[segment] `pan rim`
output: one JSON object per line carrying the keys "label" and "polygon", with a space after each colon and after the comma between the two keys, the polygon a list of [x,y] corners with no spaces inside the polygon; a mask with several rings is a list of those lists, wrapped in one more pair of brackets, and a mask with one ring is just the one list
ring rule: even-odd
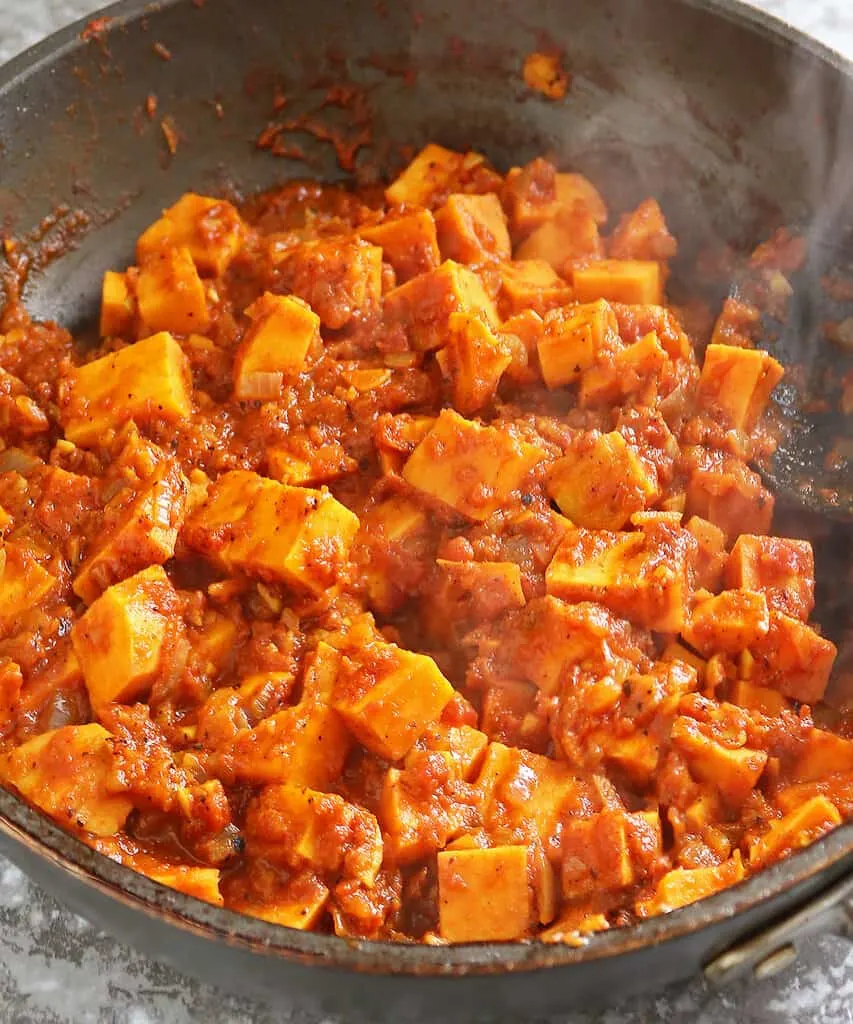
{"label": "pan rim", "polygon": [[[846,823],[803,850],[729,888],[689,906],[621,928],[592,934],[581,946],[515,941],[432,946],[372,940],[354,940],[297,930],[221,908],[162,885],[92,849],[10,791],[0,788],[0,835],[23,852],[23,848],[86,885],[153,918],[159,918],[177,929],[269,956],[375,974],[434,978],[529,972],[599,960],[677,940],[733,917],[832,870],[853,870],[853,821]],[[88,45],[83,30],[99,18],[108,19],[103,28],[104,38],[160,11],[191,0],[120,0],[79,19],[22,51],[0,68],[0,104],[9,91],[61,57]],[[853,61],[777,17],[739,0],[679,0],[683,5],[711,12],[794,51],[806,52],[853,82]],[[16,851],[4,850],[14,862]]]}

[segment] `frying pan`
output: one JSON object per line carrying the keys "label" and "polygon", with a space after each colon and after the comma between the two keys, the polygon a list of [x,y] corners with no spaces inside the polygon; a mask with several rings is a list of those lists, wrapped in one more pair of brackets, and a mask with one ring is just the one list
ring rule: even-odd
{"label": "frying pan", "polygon": [[[24,297],[33,314],[83,329],[96,310],[102,272],[131,262],[137,234],[184,190],[245,194],[295,176],[344,178],[334,147],[308,134],[296,138],[305,158],[276,157],[255,145],[259,133],[275,118],[273,95],[287,97],[287,117],[329,118],[351,142],[360,132],[355,174],[365,179],[402,158],[399,148],[435,140],[452,147],[479,149],[504,169],[542,152],[593,177],[616,209],[652,193],[659,198],[688,259],[708,243],[754,244],[779,223],[822,224],[837,218],[831,185],[853,152],[848,134],[853,68],[813,42],[731,0],[330,0],[312,5],[284,0],[180,0],[152,5],[136,1],[107,9],[108,21],[73,26],[13,61],[0,75],[0,223],[9,235],[29,240],[33,257]],[[302,1005],[319,1013],[344,1012],[349,1021],[524,1020],[674,982],[703,970],[718,983],[747,971],[767,975],[792,959],[797,938],[820,929],[849,934],[853,909],[853,824],[838,829],[819,843],[713,898],[632,927],[597,935],[580,947],[526,943],[425,947],[353,941],[285,929],[198,902],[104,859],[5,791],[0,793],[0,850],[84,916],[152,955],[225,988]],[[526,89],[519,70],[526,52],[557,47],[572,77],[566,100],[552,103]],[[349,110],[322,107],[329,85],[337,80],[356,86],[371,117],[368,134]],[[159,121],[165,116],[178,144],[170,154]],[[824,597],[837,603],[844,581],[837,573]],[[142,111],[149,92],[158,98],[154,120]]]}

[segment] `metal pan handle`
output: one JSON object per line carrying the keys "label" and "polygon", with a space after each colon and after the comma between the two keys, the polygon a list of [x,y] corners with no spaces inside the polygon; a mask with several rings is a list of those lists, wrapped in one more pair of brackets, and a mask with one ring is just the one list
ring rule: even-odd
{"label": "metal pan handle", "polygon": [[769,977],[791,965],[797,957],[797,943],[806,937],[817,934],[833,934],[853,940],[853,875],[837,883],[790,916],[721,954],[707,965],[704,972],[707,981],[714,986],[722,986],[738,978],[749,975],[757,979]]}

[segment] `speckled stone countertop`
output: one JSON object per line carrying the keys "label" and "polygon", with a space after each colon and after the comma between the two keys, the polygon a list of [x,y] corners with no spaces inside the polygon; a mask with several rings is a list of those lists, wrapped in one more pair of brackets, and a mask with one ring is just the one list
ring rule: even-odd
{"label": "speckled stone countertop", "polygon": [[[0,1024],[325,1024],[281,1005],[273,1009],[221,994],[150,961],[98,931],[42,893],[16,868],[0,857]],[[634,1000],[600,1015],[572,1014],[548,1024],[730,1024],[848,1024],[853,1023],[853,949],[839,940],[823,939],[804,944],[799,961],[783,975],[762,982],[736,985],[723,993],[710,993],[698,982],[666,994]],[[52,31],[100,6],[91,0],[0,0],[0,63]],[[853,0],[753,0],[754,5],[786,20],[853,58]]]}

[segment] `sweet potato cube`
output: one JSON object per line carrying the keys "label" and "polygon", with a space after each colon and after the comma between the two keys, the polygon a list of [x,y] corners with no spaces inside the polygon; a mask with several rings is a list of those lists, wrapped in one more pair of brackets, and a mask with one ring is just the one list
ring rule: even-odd
{"label": "sweet potato cube", "polygon": [[225,902],[219,887],[220,872],[217,868],[183,864],[170,864],[160,863],[155,866],[144,861],[135,868],[158,883],[218,906],[222,906]]}
{"label": "sweet potato cube", "polygon": [[641,202],[638,207],[621,218],[609,241],[608,251],[611,258],[623,260],[651,260],[666,261],[675,256],[678,247],[675,238],[670,234],[662,211],[656,200],[649,198]]}
{"label": "sweet potato cube", "polygon": [[579,203],[586,207],[600,226],[608,220],[607,208],[601,196],[589,180],[580,174],[570,173],[556,173],[554,167],[542,158],[536,158],[523,168],[512,168],[507,175],[503,193],[503,200],[510,217],[513,236],[517,238],[524,237],[537,227],[556,216],[561,209],[571,209]]}
{"label": "sweet potato cube", "polygon": [[358,518],[327,492],[283,485],[245,471],[232,471],[223,475],[210,489],[206,502],[190,516],[182,533],[188,545],[229,571],[238,570],[262,579],[285,582],[319,595],[334,582],[347,559],[350,547],[359,527]]}
{"label": "sweet potato cube", "polygon": [[758,592],[742,590],[728,590],[696,604],[682,630],[684,640],[706,658],[717,652],[736,654],[750,647],[767,634],[770,624],[769,610],[764,595]]}
{"label": "sweet potato cube", "polygon": [[511,245],[505,215],[498,197],[492,192],[480,195],[457,193],[449,195],[443,207],[436,212],[435,218],[439,247],[443,258],[455,260],[461,263],[477,264],[490,260],[508,260],[511,255]]}
{"label": "sweet potato cube", "polygon": [[324,641],[319,641],[315,650],[306,656],[303,680],[302,695],[302,700],[306,702],[318,702],[327,703],[331,701],[340,665],[340,652]]}
{"label": "sweet potato cube", "polygon": [[380,466],[385,474],[400,474],[408,458],[418,445],[430,431],[436,422],[436,417],[428,416],[413,416],[405,413],[393,417],[389,417],[376,432],[375,442],[379,457]]}
{"label": "sweet potato cube", "polygon": [[92,706],[96,711],[110,702],[130,702],[144,694],[158,673],[171,631],[170,621],[177,617],[177,596],[163,569],[158,565],[146,569],[104,591],[72,628],[72,643],[81,667]]}
{"label": "sweet potato cube", "polygon": [[129,336],[133,333],[137,312],[135,289],[131,287],[129,274],[108,270],[104,275],[102,286],[102,293],[99,329],[102,337]]}
{"label": "sweet potato cube", "polygon": [[630,533],[578,530],[567,533],[546,571],[546,587],[549,594],[567,601],[596,601],[640,626],[663,632],[678,632],[683,627],[686,616],[686,604],[690,596],[689,565],[696,542],[688,532],[665,524],[655,524],[648,529]]}
{"label": "sweet potato cube", "polygon": [[565,280],[559,276],[550,264],[543,259],[518,259],[501,263],[498,269],[502,287],[500,298],[507,312],[512,315],[531,309],[540,314],[568,303],[572,296],[571,290]]}
{"label": "sweet potato cube", "polygon": [[133,806],[131,800],[117,789],[112,781],[113,769],[113,755],[110,733],[96,722],[83,725],[66,726],[37,736],[0,757],[0,778],[20,792],[28,801],[65,827],[75,826],[96,835],[114,835],[122,828]]}
{"label": "sweet potato cube", "polygon": [[481,522],[489,518],[524,482],[532,468],[544,458],[545,453],[537,447],[517,440],[505,430],[483,426],[465,419],[452,410],[444,409],[433,426],[411,455],[403,468],[403,477],[412,486],[444,502],[466,518]]}
{"label": "sweet potato cube", "polygon": [[745,872],[739,851],[735,851],[731,858],[716,866],[693,868],[676,868],[666,873],[658,883],[654,896],[637,903],[637,913],[643,917],[649,917],[670,911],[708,897],[743,880]]}
{"label": "sweet potato cube", "polygon": [[161,331],[181,334],[204,333],[210,320],[205,290],[188,248],[165,249],[152,254],[141,264],[137,282],[137,297],[142,333],[148,335]]}
{"label": "sweet potato cube", "polygon": [[565,898],[574,899],[588,897],[597,892],[607,892],[622,889],[632,884],[635,876],[629,844],[627,815],[621,810],[606,810],[586,818],[572,820],[565,827],[560,841],[562,893]]}
{"label": "sweet potato cube", "polygon": [[532,894],[528,873],[528,851],[526,846],[501,846],[489,849],[476,849],[439,852],[438,857],[438,871],[439,933],[445,940],[454,942],[495,941],[519,939],[528,934],[535,920]]}
{"label": "sweet potato cube", "polygon": [[651,782],[657,770],[660,758],[660,744],[651,736],[639,732],[627,735],[615,735],[605,734],[602,738],[602,749],[607,763],[619,769],[637,786],[644,787]]}
{"label": "sweet potato cube", "polygon": [[833,733],[815,728],[810,733],[805,748],[796,761],[793,772],[793,779],[802,782],[813,782],[827,779],[836,774],[853,772],[853,741]]}
{"label": "sweet potato cube", "polygon": [[774,862],[795,851],[809,845],[826,833],[842,824],[843,818],[834,804],[825,795],[816,795],[780,819],[772,822],[768,830],[749,845],[750,867],[759,868]]}
{"label": "sweet potato cube", "polygon": [[[698,516],[692,516],[684,526],[697,540],[697,554],[694,562],[695,582],[698,587],[713,591],[720,590],[727,558],[726,547],[726,536],[718,526]],[[731,589],[756,590],[759,589],[749,585],[731,582]]]}
{"label": "sweet potato cube", "polygon": [[585,408],[616,403],[628,397],[637,405],[652,405],[658,396],[660,380],[670,362],[668,354],[653,331],[638,341],[614,353],[611,360],[592,366],[583,373],[580,384],[579,397],[580,406]]}
{"label": "sweet potato cube", "polygon": [[495,395],[502,375],[512,361],[512,353],[508,345],[492,331],[491,327],[479,317],[461,313],[454,313],[449,317],[447,345],[440,352],[446,359],[447,372],[452,390],[454,406],[464,415],[471,415],[489,403]]}
{"label": "sweet potato cube", "polygon": [[402,330],[415,350],[427,351],[442,347],[446,342],[449,319],[452,313],[466,313],[472,316],[479,316],[492,326],[498,322],[497,311],[480,278],[469,268],[451,260],[446,260],[436,269],[419,275],[391,290],[384,296],[384,313],[386,325]]}
{"label": "sweet potato cube", "polygon": [[543,379],[549,390],[577,381],[585,371],[594,365],[600,353],[608,346],[618,342],[615,316],[607,301],[597,301],[584,305],[572,305],[552,311],[546,316],[544,330],[538,342],[537,347]]}
{"label": "sweet potato cube", "polygon": [[320,336],[320,319],[302,299],[291,296],[273,295],[267,291],[245,311],[252,321],[235,356],[234,369],[234,396],[239,400],[273,401],[281,397],[283,382],[299,374],[304,368],[309,349]]}
{"label": "sweet potato cube", "polygon": [[334,794],[321,792],[311,788],[286,783],[266,786],[248,808],[245,829],[249,854],[299,871],[309,869],[323,877],[355,879],[368,888],[373,886],[382,863],[383,847],[378,823],[374,815]]}
{"label": "sweet potato cube", "polygon": [[330,890],[310,872],[289,878],[283,892],[277,887],[273,896],[265,892],[261,899],[229,899],[229,906],[238,912],[282,926],[299,930],[312,930],[319,925],[323,918],[331,895]]}
{"label": "sweet potato cube", "polygon": [[104,442],[105,435],[133,419],[140,425],[157,420],[176,422],[187,418],[191,411],[191,394],[189,365],[178,343],[166,332],[162,332],[72,370],[68,379],[68,393],[61,407],[60,415],[66,438],[79,447],[95,446]]}
{"label": "sweet potato cube", "polygon": [[599,299],[628,304],[661,305],[663,301],[663,283],[660,265],[657,261],[623,260],[606,259],[596,261],[587,266],[574,269],[572,278],[576,299],[584,304]]}
{"label": "sweet potato cube", "polygon": [[284,277],[292,292],[307,303],[318,316],[324,327],[334,330],[344,327],[354,319],[363,319],[377,313],[382,296],[382,248],[357,238],[347,239],[336,238],[302,242],[288,253],[284,270]]}
{"label": "sweet potato cube", "polygon": [[470,780],[479,771],[489,742],[485,733],[468,725],[451,726],[438,722],[427,727],[405,759],[406,767],[412,767],[423,750],[443,752],[449,754],[449,763],[461,779]]}
{"label": "sweet potato cube", "polygon": [[201,273],[218,276],[224,273],[240,246],[243,230],[242,220],[235,207],[227,201],[187,192],[141,235],[137,243],[137,258],[140,263],[153,254],[168,248],[185,247],[190,251],[193,261]]}
{"label": "sweet potato cube", "polygon": [[246,729],[237,736],[229,753],[228,761],[235,780],[250,785],[285,782],[324,791],[338,780],[352,745],[348,732],[336,711],[325,703],[305,699],[264,719],[251,729]]}
{"label": "sweet potato cube", "polygon": [[765,351],[712,343],[707,346],[699,383],[698,398],[702,405],[724,416],[727,423],[736,430],[751,431],[766,407],[772,391],[782,378],[784,371],[782,366]]}
{"label": "sweet potato cube", "polygon": [[765,534],[770,530],[775,502],[772,494],[764,487],[760,476],[739,460],[731,458],[725,460],[721,466],[694,469],[688,482],[686,507],[688,515],[697,515],[717,525],[730,541],[742,533]]}
{"label": "sweet potato cube", "polygon": [[726,576],[729,586],[763,592],[770,608],[806,622],[814,606],[814,557],[811,544],[805,540],[742,534],[734,544],[726,566]]}
{"label": "sweet potato cube", "polygon": [[461,561],[437,559],[437,564],[446,582],[448,590],[447,597],[462,618],[489,619],[495,618],[509,609],[523,607],[526,602],[522,586],[522,578],[519,566],[511,562]]}
{"label": "sweet potato cube", "polygon": [[683,754],[693,776],[699,781],[716,787],[727,802],[733,805],[740,805],[751,793],[758,781],[767,762],[767,752],[746,747],[734,748],[728,747],[703,731],[699,722],[687,716],[680,716],[672,723],[671,742]]}
{"label": "sweet potato cube", "polygon": [[75,594],[90,604],[108,587],[152,564],[162,565],[173,556],[178,533],[184,519],[189,484],[174,459],[166,459],[157,469],[149,482],[140,492],[117,524],[95,539],[92,550],[80,567],[73,585]]}
{"label": "sweet potato cube", "polygon": [[333,706],[340,713],[353,735],[368,749],[390,761],[397,761],[403,758],[427,726],[439,719],[444,708],[453,695],[454,689],[430,657],[398,648],[391,644],[377,644],[361,652],[357,662],[344,657],[333,699]]}
{"label": "sweet potato cube", "polygon": [[361,229],[360,234],[367,241],[381,247],[385,261],[393,267],[399,283],[404,283],[412,278],[437,268],[441,260],[434,216],[429,210],[420,210],[376,225]]}
{"label": "sweet potato cube", "polygon": [[519,260],[543,260],[559,273],[566,275],[570,274],[574,263],[579,260],[600,259],[603,254],[601,241],[596,220],[584,204],[571,208],[562,207],[554,217],[536,228],[515,250],[514,257]]}
{"label": "sweet potato cube", "polygon": [[595,432],[583,436],[568,452],[549,466],[547,490],[565,516],[577,525],[593,529],[618,530],[625,526],[632,514],[657,500],[659,493],[655,469],[643,462],[617,430],[604,434]]}
{"label": "sweet potato cube", "polygon": [[421,505],[406,497],[396,495],[370,508],[363,514],[361,532],[356,542],[358,573],[370,607],[381,615],[389,615],[405,601],[412,586],[420,580],[424,570],[410,553],[413,548],[417,551],[421,540],[428,532],[427,513]]}
{"label": "sweet potato cube", "polygon": [[[790,705],[787,699],[776,690],[769,688],[755,685],[745,680],[738,680],[733,683],[729,692],[729,700],[735,705],[770,716],[777,716]],[[850,763],[853,767],[853,757]]]}
{"label": "sweet potato cube", "polygon": [[555,177],[555,187],[557,201],[562,208],[572,209],[579,204],[583,205],[590,213],[598,225],[604,224],[608,218],[608,213],[606,205],[601,195],[589,179],[582,175],[577,173],[558,172]]}
{"label": "sweet potato cube", "polygon": [[785,696],[803,703],[814,704],[822,700],[837,653],[835,645],[800,620],[771,610],[769,629],[765,636],[749,648],[754,660],[750,678],[752,682],[776,689]]}
{"label": "sweet potato cube", "polygon": [[340,442],[332,441],[310,449],[304,454],[296,454],[285,446],[268,448],[267,455],[269,475],[281,483],[296,486],[314,486],[330,482],[355,471],[358,467],[358,463],[348,455]]}
{"label": "sweet potato cube", "polygon": [[35,606],[56,586],[57,580],[45,569],[41,566],[27,546],[14,542],[0,540],[0,619],[10,619]]}
{"label": "sweet potato cube", "polygon": [[423,206],[429,205],[434,193],[443,193],[460,172],[464,158],[463,154],[445,148],[431,142],[415,157],[391,185],[386,188],[385,195],[389,204],[396,205]]}

